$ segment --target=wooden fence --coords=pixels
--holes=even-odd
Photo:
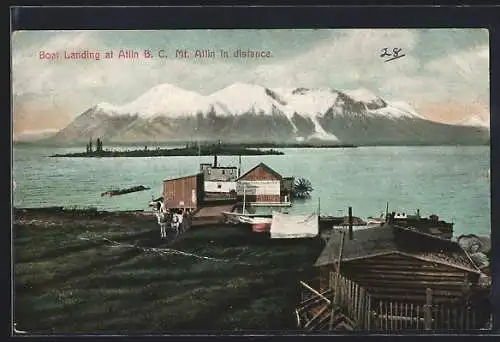
[[[466,330],[482,328],[489,315],[487,311],[482,308],[469,307],[465,305],[437,304],[432,304],[432,290],[427,288],[426,304],[418,304],[406,302],[375,300],[366,289],[354,282],[332,271],[330,279],[330,288],[334,289],[333,294],[333,302],[344,310],[346,315],[356,322],[357,330],[399,331],[404,330]]]

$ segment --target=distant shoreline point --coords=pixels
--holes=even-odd
[[[181,148],[161,148],[151,149],[147,148],[122,151],[105,150],[99,151],[82,152],[63,154],[57,154],[49,156],[51,157],[100,158],[105,157],[155,157],[178,156],[203,156],[224,155],[228,156],[233,155],[284,155],[285,153],[274,148],[353,148],[358,147],[353,145],[337,144],[339,145],[323,144],[302,144],[294,143],[290,144],[266,143],[255,143],[239,144],[227,143],[223,144],[203,145],[199,147],[195,144],[191,144],[189,147]],[[258,148],[269,148],[264,150]]]

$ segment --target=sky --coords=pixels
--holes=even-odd
[[[329,88],[343,90],[365,88],[387,100],[405,101],[415,108],[420,114],[434,121],[453,123],[476,115],[489,123],[489,35],[486,29],[328,29],[288,30],[169,30],[147,31],[20,31],[12,33],[12,78],[14,134],[29,132],[61,129],[82,112],[100,102],[122,105],[132,101],[155,85],[168,83],[207,95],[235,82],[252,83],[271,88]],[[214,50],[216,58],[175,58],[176,49],[199,50]],[[270,51],[270,57],[257,59],[234,58],[232,54],[236,49]],[[139,51],[150,50],[153,58],[117,59],[119,49]],[[65,59],[64,53],[85,51],[100,52],[101,60]],[[384,48],[390,52],[396,47],[406,56],[388,62],[380,57]],[[59,53],[59,59],[40,59],[41,51],[48,53]],[[113,51],[115,58],[103,59],[105,51]],[[220,49],[231,52],[229,58],[220,57]],[[168,58],[160,58],[159,50],[165,50]]]

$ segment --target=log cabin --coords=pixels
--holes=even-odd
[[[385,224],[378,227],[357,230],[352,233],[352,239],[346,236],[342,250],[341,265],[340,270],[342,275],[367,289],[375,299],[394,299],[415,302],[425,302],[427,288],[432,288],[434,296],[433,300],[439,302],[452,302],[458,300],[471,293],[479,283],[482,272],[466,252],[454,241],[418,231],[389,224]],[[315,264],[320,274],[320,290],[328,289],[330,272],[335,272],[338,266],[341,244],[341,232],[334,232]]]
[[[385,317],[385,328],[389,330],[394,321],[415,317],[421,317],[416,308],[432,307],[432,326],[437,329],[450,328],[476,328],[481,326],[491,313],[488,299],[490,286],[485,280],[486,276],[456,241],[387,223],[381,226],[342,233],[338,231],[333,234],[314,265],[319,271],[319,292],[323,293],[334,287],[341,292],[347,306],[361,318],[362,312],[366,312],[365,327],[376,326],[382,329],[384,325],[375,317]],[[334,279],[335,274],[342,280],[344,289],[338,289]],[[359,296],[360,289],[364,296]]]

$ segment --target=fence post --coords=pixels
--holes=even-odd
[[[432,310],[431,312],[432,306],[432,291],[429,287],[426,290],[426,303],[424,306],[424,326],[425,330],[431,330],[432,326]]]

